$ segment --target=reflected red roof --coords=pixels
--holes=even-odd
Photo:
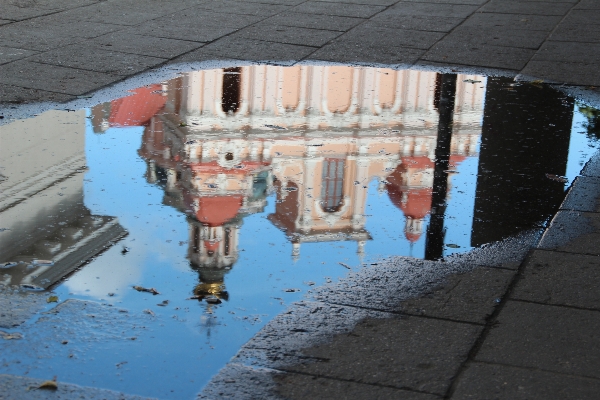
[[[198,208],[195,214],[196,219],[203,224],[213,227],[216,226],[221,226],[236,216],[242,205],[243,200],[243,196],[215,196],[213,197],[204,197],[194,198],[192,197],[190,202],[192,205],[197,198],[198,202]]]
[[[392,185],[388,185],[387,189],[389,197],[393,204],[402,210],[405,216],[415,219],[422,219],[430,213],[432,198],[432,189],[430,188],[409,189],[404,193],[398,186]],[[404,194],[405,196],[404,201],[403,200]]]
[[[136,126],[143,126],[147,125],[151,118],[165,105],[167,98],[160,93],[155,93],[163,88],[160,84],[139,88],[133,91],[133,95],[111,101],[111,110],[109,118],[109,126],[113,127]]]

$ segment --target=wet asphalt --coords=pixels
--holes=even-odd
[[[530,234],[442,262],[397,258],[352,275],[340,282],[318,289],[262,329],[200,393],[200,398],[397,398],[402,399],[471,398],[532,399],[597,398],[600,384],[600,155],[596,155],[583,169],[542,237]],[[540,79],[599,103],[600,69],[600,1],[519,1],[445,0],[417,1],[374,0],[324,1],[280,0],[249,1],[143,0],[96,1],[92,0],[36,1],[8,0],[0,12],[0,114],[23,103],[69,101],[156,67],[211,60],[271,61],[288,65],[300,60],[401,65],[496,73],[526,79]],[[25,391],[36,382],[29,378],[0,375],[0,398],[119,398],[123,395],[101,389],[62,384],[56,392]]]

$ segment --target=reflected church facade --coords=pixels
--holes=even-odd
[[[147,181],[163,185],[165,202],[188,214],[190,227],[188,257],[201,276],[200,292],[217,295],[224,293],[223,276],[237,261],[239,232],[244,216],[264,210],[267,195],[276,192],[275,212],[267,218],[285,233],[292,245],[292,256],[299,257],[302,243],[345,240],[356,242],[358,254],[371,237],[365,227],[367,196],[370,182],[378,181],[378,190],[386,191],[392,203],[402,210],[406,218],[405,237],[413,243],[421,237],[425,220],[430,212],[438,118],[437,111],[439,76],[433,72],[351,67],[314,66],[283,67],[269,66],[248,66],[218,70],[195,71],[161,85],[139,89],[110,108],[118,111],[106,113],[106,105],[96,107],[93,114],[97,126],[145,125],[144,136],[139,153],[147,162]],[[450,164],[452,169],[466,158],[476,156],[485,87],[466,82],[473,76],[459,76],[456,94],[454,127],[451,145]],[[135,110],[124,117],[115,115],[127,109]]]

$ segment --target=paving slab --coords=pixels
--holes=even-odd
[[[570,84],[587,86],[591,85],[596,86],[600,86],[600,73],[598,75],[597,64],[591,63],[584,63],[548,61],[530,60],[526,66],[521,72],[522,75],[542,79],[548,82],[569,82]]]
[[[573,8],[577,9],[594,10],[600,10],[600,3],[597,2],[599,1],[593,0],[582,0],[578,2],[578,4]]]
[[[472,14],[479,8],[477,5],[459,4],[430,3],[412,2],[405,2],[403,1],[391,7],[386,11],[389,13],[394,13],[402,15],[438,16],[448,17],[465,18]]]
[[[276,4],[249,3],[245,1],[223,0],[219,1],[203,1],[193,10],[199,10],[203,9],[228,14],[237,14],[259,16],[263,17],[263,18],[287,11],[291,9],[291,5]]]
[[[462,26],[479,27],[486,29],[493,27],[509,27],[514,29],[535,30],[542,30],[548,32],[552,31],[561,20],[562,16],[547,16],[531,15],[513,14],[491,13],[475,13],[466,20]]]
[[[444,284],[423,296],[402,302],[397,310],[403,313],[455,320],[465,322],[477,323],[483,325],[499,304],[517,271],[485,267],[480,267],[468,272],[452,275],[446,278]]]
[[[565,23],[561,23],[552,33],[549,40],[554,41],[580,42],[593,43],[600,43],[600,25]]]
[[[122,79],[121,76],[59,66],[43,64],[22,60],[0,66],[0,79],[3,83],[27,88],[44,90],[73,95],[81,95],[115,82]]]
[[[557,213],[551,222],[549,227],[546,231],[537,247],[541,249],[564,251],[564,252],[588,254],[597,256],[600,255],[600,227],[600,214],[576,211],[562,210]]]
[[[45,400],[49,399],[64,400],[74,399],[89,400],[137,400],[148,399],[145,397],[126,394],[110,390],[91,387],[84,387],[68,383],[58,382],[56,390],[34,390],[46,380],[27,377],[1,374],[0,377],[0,399]]]
[[[600,20],[600,9],[574,9],[560,22],[563,24],[587,24],[596,25],[600,24],[598,21]]]
[[[472,5],[481,5],[485,4],[485,3],[490,0],[428,0],[427,3],[446,4]],[[404,0],[402,1],[411,2],[422,2],[422,0]]]
[[[21,7],[11,4],[6,4],[2,3],[2,15],[3,19],[14,21],[20,21],[40,16],[51,14],[57,12],[56,10],[33,7]]]
[[[380,12],[386,8],[384,6],[380,6],[360,4],[345,4],[341,6],[337,3],[312,1],[307,1],[293,8],[291,11],[295,12],[315,14],[326,15],[344,16],[349,17],[368,18]]]
[[[52,102],[63,103],[75,99],[75,96],[61,93],[50,92],[42,90],[26,88],[7,84],[0,85],[0,104],[16,104],[36,102]]]
[[[582,176],[595,177],[600,177],[600,151],[590,158],[590,159],[586,164],[582,170],[581,173]]]
[[[267,60],[277,61],[296,60],[301,59],[312,53],[315,49],[311,47],[247,39],[231,37],[226,37],[204,46],[203,50],[221,57],[235,59],[254,61]]]
[[[566,307],[531,303],[509,300],[500,313],[496,323],[487,336],[475,358],[478,361],[538,369],[548,371],[600,379],[600,312],[584,310]]]
[[[369,20],[370,24],[387,28],[413,30],[417,30],[439,32],[449,32],[461,23],[463,19],[459,18],[440,16],[403,15],[396,13],[382,12]]]
[[[308,46],[318,47],[322,46],[340,35],[340,32],[328,30],[308,29],[299,27],[281,26],[273,25],[269,22],[262,22],[237,32],[234,36],[252,39],[275,42]]]
[[[538,61],[567,62],[573,62],[595,64],[600,63],[600,43],[585,43],[577,42],[555,41],[547,41],[538,51],[533,58],[533,60]]]
[[[0,19],[0,25],[3,25],[8,24],[13,22],[15,21]]]
[[[209,42],[222,37],[244,27],[254,24],[264,18],[260,17],[247,15],[236,15],[235,19],[225,14],[204,10],[192,9],[185,15],[169,15],[142,26],[131,28],[126,31],[128,33],[199,42]]]
[[[305,28],[330,30],[337,31],[346,31],[359,24],[365,21],[363,18],[347,17],[327,15],[309,14],[294,12],[283,12],[264,21],[265,24],[268,23],[275,25],[292,26]]]
[[[99,47],[108,50],[112,50],[127,53],[144,55],[156,57],[172,58],[198,48],[203,45],[196,42],[143,35],[136,35],[129,32],[123,32],[121,31],[107,34],[96,38],[88,42],[92,46]]]
[[[160,58],[114,51],[95,48],[87,45],[75,44],[46,52],[29,58],[30,61],[100,72],[127,76],[156,66],[165,62],[166,58]]]
[[[339,62],[373,62],[398,64],[413,63],[423,54],[425,49],[435,42],[442,34],[438,32],[428,32],[412,30],[403,30],[383,28],[375,25],[369,25],[363,24],[335,40],[330,44],[323,47],[310,56],[310,59]]]
[[[597,398],[597,394],[600,393],[600,381],[592,379],[549,372],[502,365],[498,365],[475,362],[470,364],[459,379],[456,389],[450,398],[454,400],[473,399],[503,399],[526,400],[569,399],[591,400]]]
[[[30,20],[14,23],[8,25],[0,26],[0,46],[2,46],[32,50],[46,51],[55,48],[75,43],[107,33],[121,29],[122,28],[116,25],[83,21],[58,20],[51,15]]]
[[[306,374],[419,391],[434,394],[443,395],[449,386],[453,377],[464,360],[479,334],[482,328],[475,325],[410,316],[405,318],[367,319],[359,323],[350,334],[336,335],[331,342],[303,350],[304,355],[328,361],[298,364],[285,369]]]
[[[556,15],[563,16],[573,7],[573,3],[553,2],[526,2],[518,0],[491,0],[478,11],[486,13],[488,12],[497,13],[531,15]]]
[[[374,5],[389,6],[395,4],[399,2],[399,0],[320,0],[318,1],[337,3],[353,4]]]
[[[402,400],[429,400],[440,399],[435,395],[375,385],[364,384],[355,382],[291,373],[275,375],[274,379],[277,385],[276,391],[282,398],[289,399],[328,399],[361,400],[359,399],[380,400],[395,399]]]
[[[600,267],[600,257],[540,250],[536,250],[528,261],[517,284],[511,294],[511,298],[516,299],[548,304],[569,306],[600,310]]]
[[[29,293],[13,288],[2,286],[0,288],[0,328],[11,329],[19,326],[29,319],[33,315],[41,310],[43,310],[46,304],[46,297],[37,293]]]
[[[470,44],[452,40],[442,40],[430,49],[421,59],[428,61],[441,62],[456,64],[479,66],[511,70],[520,70],[526,66],[528,62],[535,53],[535,50],[522,48],[487,45]]]
[[[560,208],[563,210],[583,211],[596,212],[600,212],[600,178],[598,177],[580,176],[576,178]]]
[[[25,58],[31,55],[37,54],[37,52],[35,51],[21,49],[8,47],[0,47],[0,65],[3,64],[20,59]]]
[[[484,30],[478,27],[466,26],[459,26],[442,40],[446,43],[454,42],[457,45],[464,44],[468,44],[473,47],[490,46],[496,46],[520,48],[531,49],[537,50],[544,42],[548,35],[546,31],[537,31],[517,29],[505,27],[491,27]]]

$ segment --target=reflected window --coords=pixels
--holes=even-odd
[[[230,243],[231,229],[229,228],[225,228],[224,233],[224,254],[225,256],[229,256],[230,254]]]
[[[324,211],[329,212],[335,212],[339,210],[342,205],[343,199],[343,181],[345,166],[345,159],[326,158],[323,164],[321,198],[321,205]]]
[[[237,112],[240,106],[241,90],[241,68],[237,67],[238,68],[227,68],[223,70],[222,104],[222,110],[226,113],[233,113]]]

